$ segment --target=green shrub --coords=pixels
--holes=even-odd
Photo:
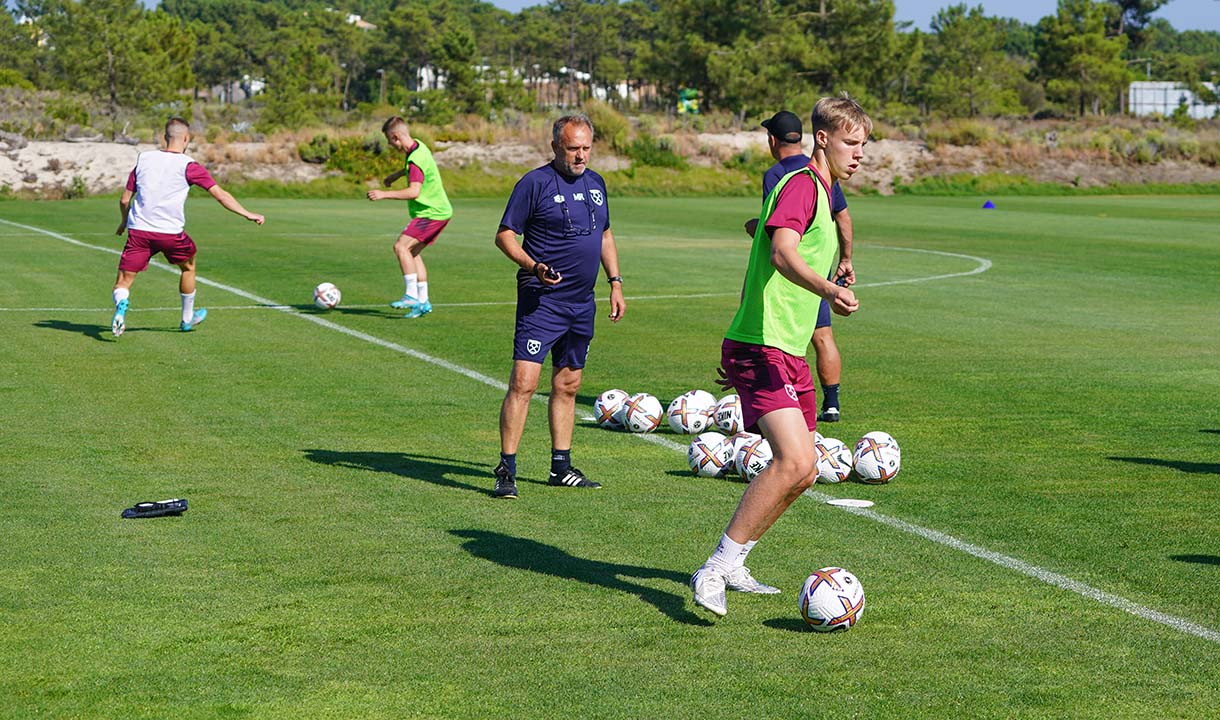
[[[324,135],[315,135],[309,142],[298,144],[298,154],[301,160],[308,163],[320,164],[326,162],[331,156],[334,151],[334,144],[328,136]]]
[[[333,144],[332,151],[326,163],[327,167],[341,172],[349,177],[364,180],[384,177],[402,167],[402,155],[395,152],[388,152],[384,138],[379,132],[362,138],[354,137],[341,139]]]
[[[1220,166],[1220,141],[1205,141],[1199,143],[1197,157],[1198,161],[1213,167]]]
[[[435,125],[446,125],[452,122],[457,117],[459,108],[446,91],[440,90],[422,91],[408,93],[406,118],[410,121]]]
[[[748,148],[737,153],[724,162],[723,166],[727,169],[740,171],[752,176],[761,177],[775,162],[771,154],[761,152],[753,148]]]
[[[47,101],[46,112],[49,117],[67,124],[73,124],[83,126],[89,126],[90,116],[88,107],[82,102],[70,97],[62,97]]]
[[[976,146],[994,140],[997,132],[993,126],[977,120],[952,120],[926,130],[925,138],[929,146],[944,144],[959,146]]]
[[[30,90],[34,90],[35,86],[27,79],[16,70],[8,68],[0,68],[0,87],[15,87]]]
[[[74,175],[71,180],[70,185],[64,190],[63,195],[64,199],[85,198],[88,194],[88,188],[83,178],[79,175]]]
[[[590,101],[585,105],[584,110],[594,125],[596,139],[606,143],[614,151],[624,153],[629,150],[629,142],[630,124],[626,117],[604,102]]]
[[[656,138],[642,133],[631,144],[627,149],[626,154],[637,163],[648,166],[680,169],[687,167],[687,161],[675,152],[672,141],[667,138]]]

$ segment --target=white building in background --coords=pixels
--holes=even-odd
[[[1135,116],[1145,116],[1153,114],[1169,116],[1182,104],[1186,104],[1190,118],[1207,119],[1220,116],[1220,104],[1206,104],[1189,89],[1180,83],[1160,81],[1140,81],[1130,83],[1128,91],[1128,111]],[[1213,93],[1217,92],[1216,84],[1211,83],[1203,83]]]

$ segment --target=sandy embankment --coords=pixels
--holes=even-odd
[[[909,182],[920,177],[949,173],[1015,173],[1037,182],[1073,183],[1088,187],[1113,183],[1154,182],[1171,183],[1220,182],[1220,167],[1177,161],[1165,161],[1136,167],[1120,163],[1088,162],[1072,157],[1059,157],[1048,151],[1033,157],[1008,157],[976,147],[940,147],[933,153],[921,142],[898,140],[877,140],[869,143],[861,170],[846,184],[847,189],[874,188],[884,194],[890,194],[895,176]],[[124,184],[139,152],[154,149],[153,144],[129,145],[113,143],[30,142],[17,150],[0,143],[0,188],[6,186],[13,191],[39,191],[51,195],[73,188],[78,176],[88,194],[115,191]],[[293,142],[271,143],[192,144],[189,152],[222,182],[269,179],[291,182],[307,181],[327,174],[323,166],[301,162]],[[532,145],[512,143],[491,146],[475,143],[435,143],[435,156],[440,167],[461,167],[472,163],[538,166],[551,159],[549,146],[542,141]],[[698,164],[715,164],[747,149],[766,154],[764,131],[697,135],[682,141]],[[602,172],[630,167],[630,160],[598,151],[591,166]]]

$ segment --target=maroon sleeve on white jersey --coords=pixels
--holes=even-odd
[[[186,166],[185,175],[188,184],[198,186],[208,191],[209,189],[217,184],[208,171],[203,166],[196,162],[191,162]]]
[[[133,168],[129,175],[125,188],[127,191],[134,192],[136,189],[136,175],[135,168]]]

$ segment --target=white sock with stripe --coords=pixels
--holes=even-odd
[[[189,324],[192,320],[194,311],[195,292],[187,294],[181,294],[182,312],[182,322]]]

